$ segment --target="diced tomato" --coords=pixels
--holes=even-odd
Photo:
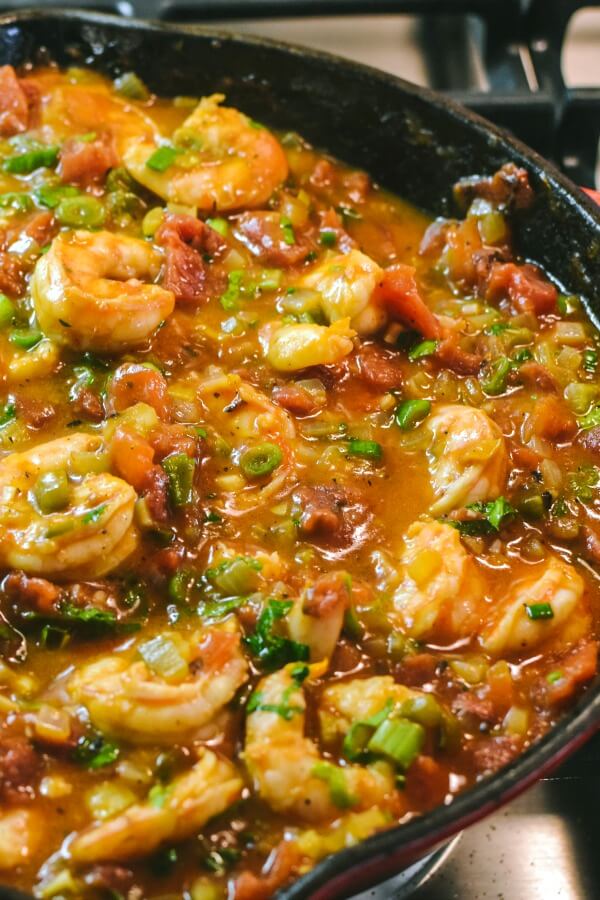
[[[585,640],[572,649],[552,667],[558,677],[549,681],[547,675],[544,680],[544,695],[548,704],[554,706],[561,705],[570,700],[581,686],[593,678],[597,671],[598,659],[598,641]]]
[[[136,433],[120,425],[114,433],[111,446],[113,466],[119,475],[139,492],[145,489],[148,485],[150,472],[153,466],[154,450],[146,440]]]
[[[59,173],[64,182],[85,186],[101,180],[111,168],[118,166],[119,159],[115,149],[112,136],[107,133],[101,133],[95,139],[87,141],[77,137],[68,139],[63,145],[60,154]]]
[[[566,405],[564,401],[553,394],[549,394],[538,399],[533,409],[533,425],[536,435],[546,440],[565,442],[574,436],[578,429],[576,418]]]
[[[301,856],[297,847],[292,841],[282,840],[269,857],[261,875],[257,876],[249,870],[243,871],[234,881],[232,900],[268,900],[273,897],[277,890],[285,884],[291,876],[301,860]]]
[[[221,671],[231,659],[239,643],[239,634],[232,632],[227,632],[216,628],[208,630],[202,639],[199,649],[199,654],[202,661],[204,672]]]
[[[0,136],[8,137],[27,130],[29,119],[29,107],[28,96],[16,75],[14,68],[10,65],[0,66]]]
[[[449,777],[447,769],[432,757],[421,753],[415,760],[409,768],[406,775],[406,793],[410,804],[423,809],[429,809],[443,802],[445,797],[449,790]]]
[[[384,391],[401,388],[404,380],[403,371],[403,362],[399,353],[390,351],[373,344],[363,344],[357,350],[354,357],[357,365],[357,373],[360,379],[371,388]]]
[[[189,434],[185,427],[177,424],[165,424],[161,423],[152,430],[148,438],[149,442],[154,449],[158,462],[173,453],[184,453],[193,458],[196,454],[198,447],[197,439]]]
[[[167,390],[168,386],[165,377],[158,371],[151,367],[133,363],[127,363],[118,367],[108,387],[107,406],[109,413],[120,412],[137,403],[141,402],[153,407],[160,418],[164,420],[168,419],[170,415],[170,405]]]
[[[290,383],[274,389],[273,394],[273,398],[276,403],[296,416],[300,417],[312,414],[318,409],[318,406],[309,392],[300,386]]]
[[[420,295],[416,280],[414,267],[398,263],[386,269],[378,289],[378,294],[385,307],[406,326],[415,330],[428,339],[440,339],[442,335],[442,329],[438,319],[429,309]]]
[[[306,598],[303,605],[303,611],[308,615],[318,618],[326,617],[339,607],[347,608],[350,600],[349,577],[343,570],[322,575],[317,579],[312,587],[308,589]]]
[[[478,354],[467,351],[460,347],[459,342],[459,335],[453,333],[444,338],[440,343],[435,353],[435,359],[445,368],[447,368],[456,373],[464,375],[474,375],[478,373],[483,363],[483,358]]]
[[[28,236],[32,238],[40,247],[45,246],[50,240],[57,229],[57,225],[53,213],[49,210],[36,212],[30,217],[24,229]]]
[[[19,259],[14,255],[5,251],[0,251],[0,291],[4,292],[12,297],[19,297],[23,292],[25,288],[25,282],[24,273]]]
[[[538,316],[555,312],[558,295],[556,288],[547,280],[536,266],[529,264],[518,265],[514,263],[505,263],[495,262],[491,268],[486,290],[486,299],[500,299],[503,295],[508,296],[513,307],[522,312],[531,312]]]
[[[8,595],[15,598],[20,606],[29,606],[42,613],[53,613],[61,597],[61,591],[54,583],[42,578],[29,576],[22,572],[12,572],[7,577],[4,583],[4,588]]]
[[[243,213],[236,218],[236,235],[259,261],[265,265],[286,268],[304,261],[313,248],[313,244],[302,233],[296,233],[296,240],[292,243],[287,243],[282,225],[282,217],[277,211],[253,211]]]
[[[210,295],[210,284],[207,275],[208,266],[203,257],[203,253],[213,256],[219,255],[227,246],[219,234],[204,223],[191,216],[170,214],[165,217],[155,236],[157,242],[165,247],[166,257],[163,286],[174,293],[177,301],[186,304],[196,304],[206,301]]]

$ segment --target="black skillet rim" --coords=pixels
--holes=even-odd
[[[278,900],[321,900],[346,897],[390,877],[463,828],[482,818],[517,795],[553,769],[600,729],[600,674],[578,701],[545,736],[520,755],[517,760],[458,795],[449,806],[438,807],[423,816],[375,835],[358,844],[327,857],[288,888],[277,893]],[[0,29],[30,21],[65,21],[110,28],[212,40],[276,50],[311,60],[318,64],[394,88],[401,95],[410,95],[436,110],[438,114],[457,121],[483,137],[488,147],[503,147],[538,174],[543,175],[549,188],[594,232],[600,235],[600,211],[595,203],[553,165],[503,129],[440,94],[369,66],[299,45],[197,25],[179,25],[122,18],[112,15],[58,7],[54,9],[27,9],[0,15]],[[29,895],[0,886],[0,899],[18,900]],[[598,317],[586,302],[587,315],[598,325]]]

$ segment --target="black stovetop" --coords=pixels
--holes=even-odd
[[[551,777],[540,782],[511,804],[464,832],[441,866],[413,895],[413,900],[596,900],[600,895],[600,853],[598,849],[598,825],[600,821],[600,734],[570,759]],[[392,900],[393,892],[386,896]]]

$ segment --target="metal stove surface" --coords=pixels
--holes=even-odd
[[[598,850],[598,825],[600,821],[600,734],[569,760],[551,777],[543,780],[515,801],[459,835],[448,845],[395,878],[357,896],[351,900],[446,900],[595,900],[600,897],[600,854]]]

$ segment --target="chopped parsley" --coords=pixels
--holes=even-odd
[[[307,661],[309,657],[309,646],[278,635],[275,630],[278,622],[285,617],[293,605],[291,601],[285,601],[270,599],[258,618],[254,633],[245,638],[244,642],[264,668],[270,670],[281,668],[289,662],[298,661]]]
[[[73,752],[73,757],[74,761],[86,767],[87,769],[94,770],[102,768],[112,764],[118,759],[120,752],[119,746],[111,742],[98,732],[91,732],[80,738]]]
[[[467,509],[480,514],[481,518],[466,519],[461,521],[455,520],[443,520],[463,534],[475,536],[495,533],[511,521],[517,512],[504,497],[500,497],[495,500],[486,502],[478,502],[467,505]]]

